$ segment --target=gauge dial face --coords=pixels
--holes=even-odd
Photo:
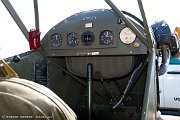
[[[136,35],[132,32],[130,28],[127,27],[123,29],[122,30],[120,33],[120,40],[125,44],[130,44],[135,41],[136,37]]]
[[[54,47],[59,47],[62,43],[62,38],[60,34],[56,33],[51,36],[51,40],[50,43],[51,41],[51,46]]]
[[[93,32],[89,31],[85,31],[81,36],[81,41],[83,45],[88,46],[92,45],[95,40],[95,36],[94,36]]]
[[[103,45],[109,45],[113,43],[114,37],[112,32],[108,30],[104,30],[106,31],[101,32],[99,39],[100,39],[100,44]]]
[[[74,47],[77,45],[78,45],[79,41],[79,37],[77,33],[70,33],[67,37],[67,43],[69,46]]]

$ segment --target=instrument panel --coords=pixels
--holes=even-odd
[[[123,22],[119,22],[120,17],[119,19],[117,16],[114,12],[114,11],[107,9],[101,9],[97,10],[94,10],[78,13],[67,18],[56,25],[47,33],[48,43],[48,47],[47,56],[73,56],[106,55],[119,55],[140,54],[147,54],[147,49],[144,45],[137,37],[130,28],[126,26]],[[144,33],[144,29],[142,27],[132,20],[133,24],[138,28],[138,30]]]

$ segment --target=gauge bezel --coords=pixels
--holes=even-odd
[[[89,46],[93,44],[95,40],[95,37],[93,32],[90,31],[86,31],[82,33],[81,38],[82,45]],[[88,39],[86,38],[87,37],[90,39],[92,40],[85,40],[85,38]]]
[[[53,33],[55,34],[52,34],[50,39],[51,47],[57,47],[61,46],[62,42],[62,38],[61,34],[57,33]],[[55,37],[56,36],[55,40],[53,37]],[[58,36],[58,37],[57,38],[57,36]]]
[[[122,29],[119,34],[119,38],[121,42],[127,45],[131,44],[132,43],[136,40],[136,34],[134,34],[134,32],[128,27],[126,27]],[[131,32],[127,34],[125,33],[126,31],[124,30],[130,30],[127,32]],[[127,41],[127,40],[124,39],[131,39]],[[126,34],[126,35],[125,36],[125,34]]]
[[[99,44],[102,45],[108,45],[113,44],[114,39],[114,35],[112,31],[108,30],[105,30],[101,32],[99,36]],[[107,32],[110,33],[112,35],[112,39],[110,40],[109,41],[108,43],[107,40],[102,40],[102,38],[101,38],[104,34],[105,33]]]
[[[67,37],[67,45],[71,47],[74,47],[78,45],[79,41],[79,37],[78,33],[72,32],[68,34]],[[75,39],[71,41],[71,44],[69,40],[70,35],[74,35],[72,34],[76,35],[72,38]],[[75,43],[75,41],[76,41],[76,42]]]

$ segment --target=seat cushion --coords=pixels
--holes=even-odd
[[[12,105],[14,106],[14,110],[21,111],[23,111],[23,109],[36,110],[33,108],[36,108],[45,116],[49,117],[49,119],[56,120],[75,120],[77,119],[75,114],[69,106],[61,99],[56,95],[49,89],[44,86],[38,84],[31,81],[26,80],[17,78],[2,78],[1,76],[0,81],[0,88],[1,96],[4,96],[0,98],[2,101],[3,99],[3,106],[8,106],[12,104],[18,104],[16,105]],[[3,115],[7,115],[3,112],[5,111],[1,106],[0,109],[0,114]],[[7,107],[6,110],[7,112],[8,110],[13,112],[11,109],[11,107]],[[32,114],[32,112],[29,113],[30,116],[34,116],[36,114]],[[17,106],[19,103],[19,105],[24,103],[25,106]],[[19,112],[18,116],[20,114]],[[27,107],[30,106],[29,108]],[[19,98],[19,102],[18,100]],[[14,103],[13,101],[14,99]]]

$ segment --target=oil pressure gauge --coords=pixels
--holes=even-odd
[[[67,37],[67,44],[72,47],[75,47],[79,42],[79,37],[77,33],[75,33],[71,32],[73,33],[69,33]]]
[[[113,43],[113,41],[114,37],[112,32],[108,30],[104,30],[106,31],[102,31],[99,38],[100,40],[100,45],[109,45]]]
[[[60,34],[56,33],[52,35],[51,38],[50,43],[51,41],[51,46],[54,47],[59,47],[62,43],[62,38]]]
[[[122,29],[122,32],[121,30],[119,37],[120,35],[120,40],[125,44],[130,44],[135,41],[136,37],[136,36],[132,31],[130,28],[126,27],[127,28]]]

